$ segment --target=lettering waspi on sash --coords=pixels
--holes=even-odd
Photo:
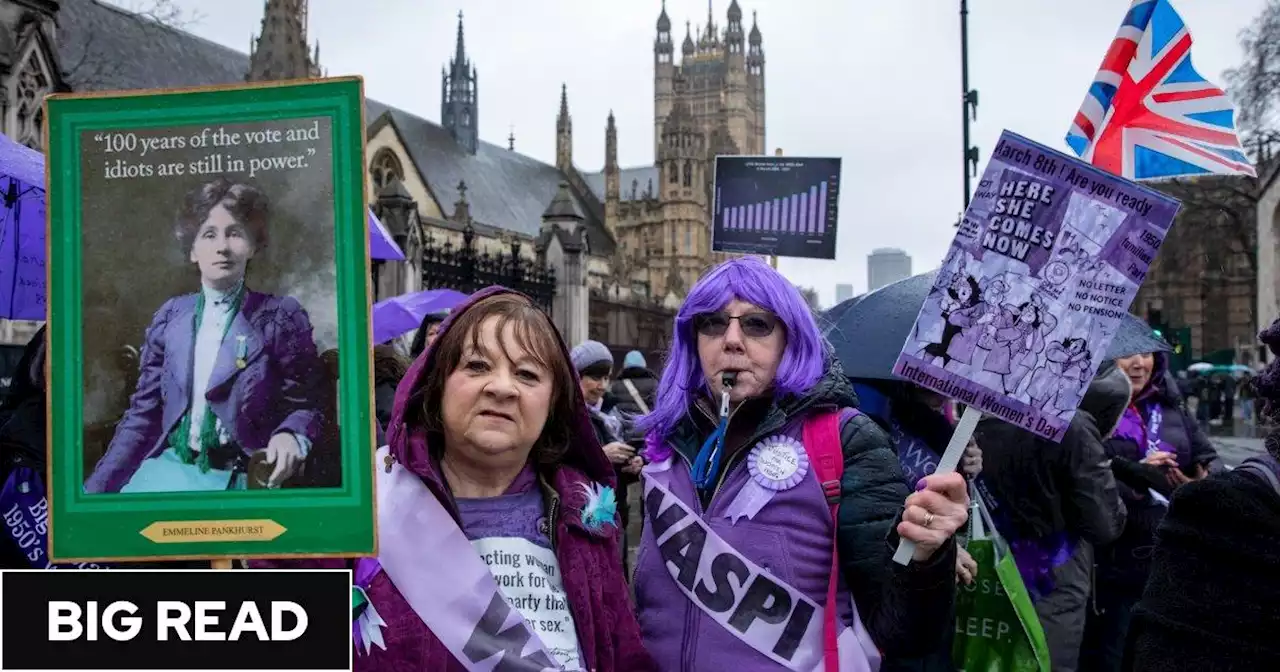
[[[378,468],[378,510],[379,560],[383,570],[419,618],[462,665],[472,672],[540,672],[562,669],[534,632],[527,627],[523,616],[506,601],[485,562],[477,554],[471,542],[419,477],[396,462],[389,471]],[[447,559],[424,571],[423,560],[432,558]],[[378,464],[383,464],[390,452],[386,446],[378,450]]]
[[[644,467],[644,510],[664,565],[680,589],[690,601],[741,641],[785,668],[799,672],[823,672],[824,608],[793,587],[773,576],[745,557],[715,532],[663,482],[670,476],[672,457]],[[879,666],[865,655],[875,648],[859,619],[853,604],[856,627],[845,627],[838,637],[840,672],[870,672]]]

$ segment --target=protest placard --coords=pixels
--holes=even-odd
[[[715,164],[712,245],[714,251],[828,259],[835,259],[841,159],[825,158],[746,156],[717,156]]]
[[[362,83],[357,77],[186,90],[51,96],[46,103],[51,260],[49,553],[55,561],[190,558],[362,555],[375,550],[374,520],[368,231],[363,169],[364,134]],[[327,367],[321,353],[336,349],[338,370]],[[44,528],[44,511],[36,511],[30,525]]]
[[[1052,440],[1060,440],[1174,220],[1180,203],[1164,194],[1097,169],[1085,163],[1006,131],[1001,137],[943,263],[942,268],[894,367],[898,376]]]

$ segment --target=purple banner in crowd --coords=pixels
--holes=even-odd
[[[25,556],[32,569],[105,569],[106,566],[95,563],[79,563],[63,565],[50,564],[48,550],[48,503],[43,484],[37,473],[28,467],[19,466],[14,469],[0,491],[0,511],[3,515],[5,530],[12,541]]]
[[[1059,441],[1170,228],[1181,204],[1172,198],[1006,131],[1000,140],[894,369],[897,375],[1052,440]]]

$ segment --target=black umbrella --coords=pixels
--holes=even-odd
[[[938,271],[934,270],[893,283],[875,291],[840,303],[822,315],[819,324],[848,376],[854,378],[897,380],[892,371],[903,346],[915,323],[922,306],[936,280]],[[1108,349],[1106,359],[1113,359],[1143,352],[1170,351],[1170,346],[1157,336],[1148,325],[1136,316],[1126,315]]]

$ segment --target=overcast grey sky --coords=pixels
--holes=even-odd
[[[816,288],[825,306],[833,301],[835,283],[851,282],[858,294],[866,289],[866,255],[876,247],[901,247],[912,256],[916,273],[936,267],[945,253],[962,200],[958,0],[739,0],[747,19],[757,11],[766,58],[767,145],[791,155],[838,156],[844,160],[837,261],[782,259],[780,269],[795,283]],[[625,167],[653,162],[653,38],[661,0],[311,0],[309,38],[321,42],[321,64],[330,75],[362,74],[368,96],[436,121],[440,118],[440,69],[453,54],[458,10],[465,12],[466,49],[479,74],[479,119],[482,139],[502,146],[514,126],[517,151],[553,163],[560,83],[568,84],[576,166],[587,172],[603,168],[605,118],[613,109],[619,130],[619,160]],[[1126,0],[970,0],[970,80],[981,96],[973,137],[985,161],[1001,130],[1007,128],[1066,152],[1064,135],[1130,3]],[[1221,72],[1242,60],[1236,34],[1261,10],[1266,0],[1173,0],[1194,37],[1193,60],[1200,72],[1222,86]],[[175,0],[200,16],[190,31],[245,52],[260,26],[264,0]],[[706,0],[667,0],[675,41],[683,40],[685,20],[704,26],[708,10]],[[712,0],[717,25],[724,25],[729,0]],[[127,8],[146,4],[141,0],[114,0]]]

